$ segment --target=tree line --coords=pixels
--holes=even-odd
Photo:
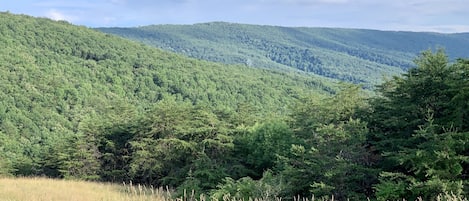
[[[339,90],[328,83],[298,74],[255,69],[244,66],[233,67],[190,59],[65,23],[1,13],[0,23],[0,44],[4,45],[0,60],[0,175],[41,176],[111,182],[129,182],[157,186],[168,186],[180,193],[190,190],[216,198],[229,194],[237,198],[262,197],[267,199],[314,195],[318,198],[334,197],[340,200],[364,200],[368,198],[378,200],[417,199],[434,199],[439,193],[451,193],[468,197],[469,142],[468,120],[469,110],[469,60],[461,59],[451,62],[442,50],[435,52],[425,51],[415,61],[415,67],[380,84],[372,96],[357,85],[343,84]]]
[[[441,192],[467,196],[468,190],[469,145],[468,108],[469,61],[461,59],[449,64],[444,51],[433,52],[424,52],[416,61],[417,66],[401,76],[396,76],[380,85],[376,96],[367,96],[358,86],[344,85],[341,91],[330,97],[305,96],[292,105],[288,115],[263,118],[256,117],[256,111],[247,105],[232,113],[170,99],[161,100],[150,109],[140,113],[130,104],[121,103],[107,109],[106,115],[88,119],[80,124],[80,133],[67,139],[68,143],[53,147],[42,165],[49,170],[44,174],[55,177],[117,182],[131,182],[157,186],[171,186],[182,194],[185,188],[219,198],[227,194],[240,198],[259,197],[271,198],[315,195],[319,198],[334,195],[338,200],[375,198],[379,200],[416,199],[435,199]]]

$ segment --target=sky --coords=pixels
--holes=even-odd
[[[469,32],[469,0],[0,0],[0,11],[7,11],[11,13],[50,18],[56,20],[65,20],[73,24],[91,27],[134,27],[158,24],[189,24],[218,21],[238,23],[296,27],[328,27],[374,29],[380,30],[437,32],[446,33]]]

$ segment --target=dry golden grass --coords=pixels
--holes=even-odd
[[[41,178],[0,178],[0,201],[125,201],[161,201],[166,200],[164,196],[166,195],[165,191],[151,189],[147,189],[141,186],[137,186],[97,183],[93,182],[79,181],[61,180]]]
[[[80,181],[63,180],[42,178],[0,178],[0,201],[200,201],[211,200],[203,196],[196,198],[190,193],[184,194],[183,198],[172,199],[169,190],[149,188],[140,185],[124,184],[120,185],[116,184],[103,183]],[[437,201],[468,201],[468,199],[463,197],[455,196],[451,194],[438,195]],[[309,198],[299,198],[293,198],[294,201],[316,201],[315,197]],[[229,196],[225,196],[222,201],[241,201]],[[249,198],[250,201],[268,201],[265,199]],[[335,201],[333,195],[329,201]],[[277,198],[276,201],[280,201],[283,199]],[[422,201],[420,198],[416,201]]]
[[[144,186],[128,184],[115,184],[79,181],[39,178],[0,178],[0,201],[205,201],[211,200],[203,195],[196,198],[193,193],[189,192],[185,193],[181,198],[171,199],[171,194],[169,190],[150,188]],[[223,201],[241,201],[228,195],[223,198]],[[248,200],[257,201],[268,201],[265,199],[259,199],[255,198]]]

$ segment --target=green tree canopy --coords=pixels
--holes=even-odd
[[[468,75],[468,64],[466,60],[458,60],[454,63],[449,63],[446,54],[440,50],[434,53],[429,51],[424,51],[416,61],[417,67],[410,70],[401,77],[395,77],[381,85],[380,90],[381,95],[372,102],[372,111],[368,117],[369,126],[371,131],[368,137],[372,150],[382,157],[379,165],[384,171],[380,179],[380,183],[376,186],[378,197],[383,200],[400,198],[413,199],[422,196],[428,199],[434,199],[439,193],[448,192],[459,194],[464,192],[463,187],[467,180],[469,153],[468,145],[469,139],[467,123],[468,99],[462,100],[461,97],[467,97]]]

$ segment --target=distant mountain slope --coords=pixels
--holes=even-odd
[[[323,76],[356,83],[364,83],[368,86],[378,83],[384,76],[399,73],[413,65],[413,60],[420,51],[442,47],[446,49],[451,58],[464,57],[469,56],[469,39],[468,34],[450,34],[385,31],[331,28],[296,28],[239,24],[218,22],[190,25],[157,25],[132,28],[99,28],[98,30],[139,41],[158,47],[187,55],[192,57],[231,64],[244,64],[264,68],[287,69],[293,68]]]
[[[195,105],[205,106],[233,112],[241,104],[248,104],[262,113],[276,113],[282,110],[302,93],[326,93],[331,90],[327,82],[297,73],[286,73],[241,66],[236,67],[189,58],[83,27],[74,26],[62,21],[58,22],[46,19],[0,12],[0,161],[19,162],[11,166],[22,174],[48,174],[38,170],[45,167],[41,162],[43,157],[48,157],[55,144],[62,142],[59,140],[83,132],[80,127],[81,123],[87,119],[99,117],[110,111],[118,111],[131,107],[136,112],[148,109],[155,103],[161,100],[173,99],[179,102],[188,102]]]

